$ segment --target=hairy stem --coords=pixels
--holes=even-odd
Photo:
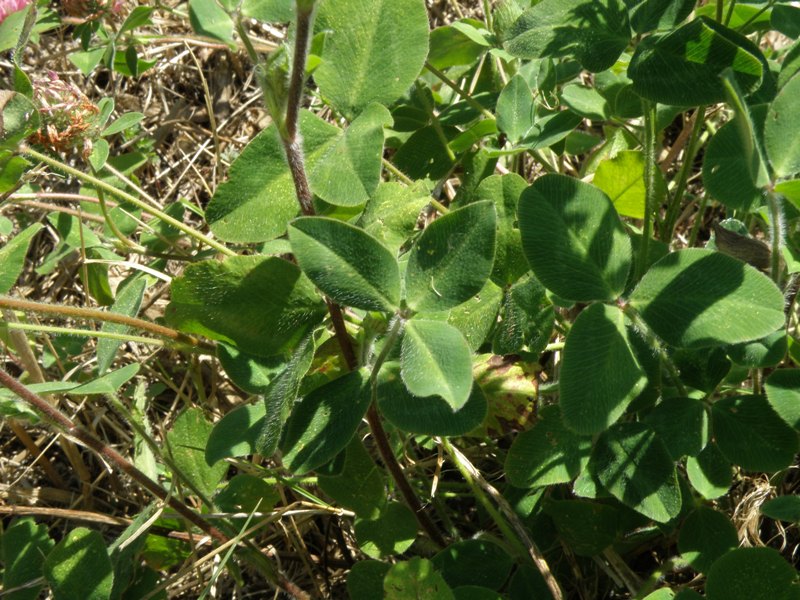
[[[685,149],[684,154],[683,161],[671,203],[668,210],[661,232],[661,239],[665,241],[671,240],[690,174],[691,174],[697,149],[697,145],[705,120],[705,106],[700,106],[695,112],[693,118],[693,123],[690,138]]]
[[[313,25],[315,0],[296,0],[297,13],[296,36],[285,118],[281,120],[281,115],[272,115],[275,121],[283,124],[281,135],[284,148],[302,213],[308,217],[316,214],[305,168],[302,140],[298,132],[299,109],[302,104],[305,79],[305,67],[308,54],[309,35]],[[394,454],[373,401],[369,407],[366,417],[382,459],[409,507],[415,514],[422,529],[440,546],[445,545],[441,534],[430,519],[404,473]],[[326,302],[335,334],[345,360],[350,370],[358,369],[358,358],[346,329],[341,309],[332,299],[326,297]]]
[[[213,347],[197,338],[182,333],[170,328],[138,318],[102,310],[56,304],[43,303],[0,295],[0,309],[7,309],[59,315],[60,316],[115,323],[148,332],[181,343],[200,348],[211,353],[215,351]]]
[[[655,182],[656,158],[655,105],[649,102],[645,102],[644,120],[645,136],[644,148],[645,172],[644,171],[646,192],[644,217],[642,231],[641,242],[638,259],[636,263],[636,280],[640,280],[647,268],[650,242],[653,230],[653,221],[655,214],[655,208],[656,195]]]

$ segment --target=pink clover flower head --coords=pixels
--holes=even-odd
[[[27,6],[32,3],[32,0],[0,0],[0,24],[10,15],[23,9]]]

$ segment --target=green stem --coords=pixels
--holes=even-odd
[[[188,226],[160,210],[140,200],[134,196],[107,183],[35,150],[26,145],[21,145],[18,150],[20,154],[28,156],[46,164],[51,167],[87,183],[139,208],[144,212],[156,217],[198,241],[205,244],[223,254],[234,257],[236,253],[218,242]]]
[[[781,271],[781,257],[784,238],[784,216],[782,206],[783,196],[772,191],[767,191],[766,196],[770,213],[771,243],[771,275],[774,282],[780,287]]]
[[[37,324],[17,323],[9,322],[5,324],[8,329],[67,335],[102,338],[116,340],[126,342],[132,342],[141,343],[165,347],[165,342],[159,339],[128,335],[104,331],[88,330]]]
[[[451,89],[472,107],[485,117],[492,120],[496,120],[496,116],[474,99],[470,93],[459,86],[449,78],[441,71],[426,61],[425,68]]]
[[[724,22],[723,24],[727,26],[729,24],[733,14],[735,8],[736,2],[736,0],[730,0],[727,13],[725,17]]]
[[[642,335],[647,343],[658,355],[661,363],[666,369],[672,383],[678,391],[681,396],[687,396],[688,393],[681,380],[679,371],[661,342],[655,334],[644,321],[635,309],[627,303],[622,309],[625,314],[634,326]]]
[[[440,123],[438,118],[435,113],[434,108],[430,103],[424,87],[418,81],[415,81],[415,85],[418,94],[430,119],[435,132],[440,142],[445,149],[449,159],[451,162],[455,163],[457,158],[449,145],[449,142]]]
[[[382,158],[382,163],[385,168],[393,175],[399,180],[403,183],[408,186],[413,186],[415,182],[399,169],[389,161],[385,158]]]
[[[563,600],[564,595],[558,582],[553,575],[543,555],[528,534],[524,526],[508,502],[481,474],[477,469],[462,452],[451,444],[447,438],[440,438],[440,443],[469,485],[478,501],[483,505],[507,540],[521,554],[530,557],[532,561],[543,577],[554,600]],[[499,509],[499,511],[490,500],[490,496]]]
[[[128,239],[120,230],[113,219],[111,218],[105,198],[105,194],[102,189],[98,188],[97,191],[99,204],[106,224],[117,239],[126,247],[143,253],[146,249],[138,244]],[[97,177],[97,174],[94,168],[90,166],[93,176]]]
[[[636,266],[635,281],[641,279],[648,266],[648,262],[650,239],[653,229],[653,220],[655,212],[656,194],[655,184],[656,154],[656,123],[655,104],[645,100],[644,115],[645,141],[644,146],[645,173],[644,171],[646,192],[644,217],[639,254]]]
[[[311,216],[316,215],[306,173],[302,138],[297,133],[297,121],[302,101],[306,62],[308,51],[308,37],[312,29],[315,0],[296,0],[297,15],[295,51],[292,65],[286,114],[281,131],[282,140],[295,187],[295,192],[303,214]],[[442,536],[426,512],[398,462],[382,424],[374,401],[367,410],[366,418],[382,459],[409,507],[414,513],[422,529],[442,548],[445,544]],[[325,298],[328,310],[338,343],[349,370],[358,369],[358,359],[347,331],[340,305],[329,298]],[[273,115],[273,119],[281,123],[281,115]]]
[[[690,174],[691,175],[694,164],[694,160],[697,150],[697,145],[705,120],[705,106],[700,106],[695,113],[691,134],[684,153],[684,159],[670,206],[663,225],[661,239],[666,241],[672,239],[673,233],[682,203]]]
[[[215,348],[199,339],[155,323],[113,312],[81,307],[55,304],[43,303],[0,295],[0,308],[6,309],[57,315],[61,316],[115,323],[144,331],[194,347],[198,347],[212,354],[216,353]]]
[[[705,211],[708,201],[708,193],[703,193],[700,204],[698,208],[696,217],[691,230],[688,242],[688,247],[695,247]]]

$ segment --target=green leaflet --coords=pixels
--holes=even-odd
[[[732,462],[746,470],[774,472],[790,466],[798,449],[798,433],[782,420],[763,396],[724,397],[715,402],[712,408],[712,422],[716,441],[722,454]]]
[[[301,268],[317,287],[338,303],[367,310],[394,311],[400,300],[400,273],[399,266],[391,251],[363,230],[338,220],[321,217],[304,217],[293,221],[289,228],[289,237],[293,251]]]
[[[591,442],[589,438],[579,436],[565,427],[561,420],[558,407],[549,405],[540,411],[540,419],[532,428],[519,434],[514,440],[507,454],[504,467],[510,482],[517,487],[537,487],[569,482],[585,469],[591,449]]]
[[[471,367],[471,351],[461,333],[451,325],[441,321],[414,319],[406,324],[401,349],[401,376],[409,392],[422,398],[435,395],[441,396],[454,411],[462,408],[469,398],[473,383]]]
[[[681,507],[681,492],[674,463],[662,441],[651,429],[640,423],[621,423],[604,432],[597,441],[589,463],[589,469],[612,495],[629,507],[657,522],[665,523],[679,515]]]
[[[737,530],[729,518],[724,514],[708,507],[700,506],[687,517],[682,526],[678,540],[678,549],[682,557],[697,571],[707,573],[714,561],[739,545]]]
[[[242,243],[267,241],[284,234],[287,222],[300,211],[293,181],[276,127],[271,125],[250,141],[231,167],[228,180],[219,185],[206,210],[205,218],[214,234],[225,241]],[[340,206],[358,206],[366,202],[380,181],[383,128],[390,120],[388,112],[383,106],[371,105],[343,131],[307,111],[301,112],[299,127],[302,135],[307,169],[311,191],[328,203]]]
[[[296,474],[302,474],[317,468],[333,458],[349,444],[371,401],[371,392],[369,382],[369,374],[364,368],[342,376],[314,390],[295,405],[287,423],[281,447],[283,451],[283,462],[290,471]]]
[[[709,571],[706,586],[706,599],[711,600],[791,600],[797,597],[797,572],[794,567],[785,561],[777,550],[766,548],[738,548],[729,552],[716,561]]]
[[[794,77],[783,87],[769,107],[765,124],[764,137],[765,145],[774,174],[776,178],[785,178],[800,172],[800,140],[798,136],[787,133],[796,131],[800,126],[800,110],[797,104],[797,98],[800,93],[800,78]]]
[[[724,254],[702,249],[687,249],[669,254],[651,267],[630,296],[630,304],[637,310],[648,325],[665,341],[673,346],[698,348],[743,342],[764,337],[781,327],[784,323],[783,296],[771,280],[750,266]]]
[[[228,470],[228,464],[223,462],[212,464],[206,461],[206,448],[214,427],[204,416],[202,410],[195,408],[189,408],[182,413],[175,422],[172,429],[167,436],[168,446],[171,452],[173,460],[184,476],[188,478],[197,489],[208,497],[212,495],[220,481],[224,478]]]
[[[409,307],[417,311],[432,311],[449,309],[470,299],[482,289],[491,273],[494,259],[496,234],[496,212],[492,203],[484,201],[470,204],[438,218],[425,229],[410,251],[406,273],[406,299]]]
[[[387,363],[381,370],[378,380],[377,395],[378,407],[381,413],[391,424],[405,432],[439,436],[454,436],[466,434],[481,425],[487,413],[487,401],[484,393],[477,385],[473,385],[466,403],[457,410],[453,410],[453,405],[440,396],[436,395],[420,398],[410,393],[400,376],[398,363]]]
[[[0,250],[0,294],[6,294],[11,290],[22,271],[24,267],[24,263],[32,237],[42,229],[42,224],[37,223],[28,227],[6,243]]]
[[[505,49],[514,56],[521,58],[533,58],[575,56],[588,71],[599,72],[610,68],[628,45],[631,35],[626,6],[621,0],[543,0],[525,11],[508,32]]]
[[[48,555],[44,563],[44,574],[56,598],[82,598],[88,600],[107,600],[111,597],[114,575],[112,565],[101,533],[82,527],[70,530]]]
[[[627,407],[646,386],[647,379],[630,346],[624,316],[618,308],[601,304],[593,304],[579,315],[568,335],[565,346],[560,381],[560,404],[565,423],[572,430],[581,434],[594,434],[605,430],[621,416]]]
[[[172,283],[172,301],[167,309],[167,320],[180,330],[231,343],[242,351],[257,356],[270,356],[278,353],[299,340],[308,329],[320,321],[325,313],[325,307],[313,285],[294,264],[276,257],[252,256],[235,256],[222,262],[208,261],[192,264]]]
[[[624,289],[632,258],[630,241],[610,200],[603,192],[591,185],[563,175],[544,175],[522,193],[519,203],[519,224],[524,252],[537,278],[547,288],[564,299],[583,302],[594,300],[615,300]]]
[[[428,20],[423,0],[375,0],[365,3],[358,0],[327,0],[320,5],[318,19],[321,26],[331,31],[327,37],[321,63],[314,76],[322,95],[340,112],[351,119],[372,102],[390,104],[404,93],[411,86],[421,70],[428,52]]]
[[[718,103],[725,100],[725,89],[720,76],[725,69],[732,69],[737,83],[745,93],[752,91],[760,84],[762,77],[762,66],[759,48],[742,35],[702,16],[665,35],[651,36],[638,45],[628,69],[628,75],[633,81],[634,90],[641,96],[658,103],[682,106],[689,106]]]

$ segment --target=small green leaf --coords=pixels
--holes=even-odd
[[[346,374],[316,389],[296,404],[286,425],[284,438],[281,444],[283,452],[283,462],[291,472],[300,475],[319,467],[334,457],[349,444],[371,401],[371,397],[368,372],[363,369]]]
[[[517,206],[520,196],[527,186],[527,182],[516,173],[506,175],[493,175],[483,179],[474,194],[475,200],[489,200],[494,203],[497,213],[497,239],[495,259],[491,277],[493,281],[499,285],[507,285],[515,282],[528,270],[520,242],[520,234],[517,222]]]
[[[369,104],[338,138],[321,152],[308,171],[309,183],[313,192],[323,200],[337,206],[359,206],[365,204],[372,195],[380,182],[382,166],[381,162],[384,138],[384,126],[392,125],[392,119],[387,109],[380,104]]]
[[[369,559],[359,561],[354,564],[347,575],[347,592],[351,600],[371,600],[384,597],[383,582],[386,575],[392,566],[388,563]]]
[[[211,430],[205,450],[205,460],[208,465],[213,465],[224,458],[233,457],[243,457],[254,453],[256,442],[264,426],[266,407],[262,401],[255,404],[240,406],[231,411],[215,424]]]
[[[122,115],[102,131],[101,135],[104,137],[122,132],[137,124],[144,118],[144,114],[137,112],[129,112]]]
[[[274,22],[283,23],[291,21],[294,17],[294,4],[293,0],[244,0],[241,4],[241,9],[243,16],[266,22]]]
[[[256,441],[255,449],[260,455],[271,456],[276,451],[284,425],[289,417],[290,409],[297,397],[303,378],[311,367],[313,361],[315,348],[313,337],[310,333],[294,350],[290,359],[286,366],[270,383],[264,392],[265,417],[262,429]]]
[[[784,324],[783,295],[771,280],[748,265],[721,253],[698,249],[687,249],[669,254],[650,268],[630,297],[630,304],[640,312],[643,319],[664,341],[675,346],[696,348],[744,342],[763,337],[780,328]]]
[[[722,453],[732,462],[747,470],[773,472],[778,471],[792,464],[795,454],[799,449],[797,432],[780,418],[763,396],[724,397],[713,404],[712,410],[713,428],[716,441]]]
[[[182,331],[204,335],[210,338],[231,343],[241,350],[257,356],[271,356],[298,341],[308,329],[320,321],[325,312],[325,307],[312,284],[295,265],[277,257],[249,256],[235,256],[222,262],[206,261],[189,265],[181,276],[172,281],[172,300],[167,309],[167,320]]]
[[[449,545],[434,556],[431,561],[450,587],[471,586],[480,586],[494,590],[500,589],[505,582],[514,564],[512,557],[499,545],[488,540],[474,539],[467,539]]]
[[[696,570],[703,573],[707,573],[713,562],[739,545],[738,537],[736,528],[727,516],[720,512],[704,506],[700,506],[687,517],[682,526],[678,540],[678,549],[682,557]]]
[[[687,457],[686,467],[687,475],[692,487],[706,499],[711,500],[718,498],[727,493],[732,483],[732,467],[729,461],[724,457],[715,443],[709,443],[697,457]]]
[[[221,239],[231,242],[246,243],[269,241],[284,234],[288,221],[298,213],[299,206],[292,178],[276,126],[272,124],[250,141],[231,167],[228,180],[218,186],[205,212],[206,221],[214,234]],[[341,130],[307,111],[301,111],[299,127],[303,140],[307,171],[312,172],[317,162],[342,135]]]
[[[597,442],[589,463],[589,469],[612,495],[629,507],[657,522],[665,523],[679,515],[681,507],[681,491],[674,463],[663,443],[651,429],[640,423],[621,423],[604,432]]]
[[[471,350],[476,351],[483,345],[496,322],[497,316],[503,297],[503,290],[489,279],[479,293],[469,300],[451,309],[447,318],[447,322],[457,328],[463,335]]]
[[[406,92],[421,71],[428,51],[428,17],[423,0],[375,0],[366,4],[358,0],[325,0],[320,7],[318,18],[322,25],[331,32],[327,37],[321,63],[314,75],[322,96],[329,100],[342,114],[351,119],[372,102],[390,104]]]
[[[233,513],[268,512],[281,500],[281,496],[275,487],[265,482],[262,478],[247,474],[238,474],[231,479],[219,493],[215,496],[214,501],[221,511]]]
[[[579,315],[568,334],[565,346],[560,379],[560,404],[565,424],[574,431],[581,434],[594,434],[604,431],[622,415],[627,407],[646,386],[647,379],[630,346],[624,315],[616,307],[594,303]]]
[[[532,488],[569,482],[585,469],[588,462],[591,449],[591,439],[577,435],[563,425],[558,406],[547,406],[540,411],[539,419],[532,428],[519,434],[514,440],[506,456],[505,467],[506,474],[513,487]]]
[[[407,388],[413,395],[423,398],[436,395],[441,396],[454,411],[463,407],[469,398],[473,383],[471,368],[471,352],[461,333],[452,326],[444,322],[417,319],[409,321],[406,325],[401,348],[401,376]]]
[[[404,504],[397,502],[389,502],[375,518],[356,518],[354,525],[354,530],[357,542],[361,550],[369,557],[378,558],[404,553],[413,543],[417,534],[417,521],[412,511]]]
[[[624,289],[632,259],[631,244],[617,213],[608,197],[596,187],[564,175],[544,175],[522,193],[519,203],[519,224],[524,252],[537,278],[547,288],[564,299],[581,302],[616,299]]]
[[[761,512],[767,517],[778,520],[800,523],[800,496],[791,495],[777,497],[770,500],[761,505]]]
[[[128,282],[125,286],[118,290],[114,303],[109,310],[114,313],[135,317],[138,313],[147,283],[145,278],[139,277]],[[97,342],[97,371],[99,375],[104,374],[112,364],[122,341],[105,338],[99,338]],[[124,334],[130,333],[130,327],[120,324],[104,322],[100,331]]]
[[[363,230],[338,220],[320,217],[304,217],[293,221],[289,228],[289,240],[300,267],[316,286],[334,300],[344,305],[367,310],[394,311],[400,300],[400,275],[399,266],[391,251]]]
[[[715,562],[709,571],[706,586],[706,597],[710,600],[791,600],[797,597],[796,591],[798,575],[794,567],[785,561],[777,550],[765,548],[739,548],[729,552]]]
[[[0,150],[6,150],[15,151],[18,143],[38,129],[40,122],[39,114],[32,102],[23,94],[6,90],[0,90]]]
[[[694,0],[625,0],[629,8],[632,28],[638,33],[645,33],[657,29],[670,29],[678,25],[689,16],[695,6]]]
[[[406,292],[408,305],[416,311],[429,310],[446,310],[468,300],[480,291],[491,274],[495,251],[496,229],[496,210],[491,202],[476,202],[450,212],[431,223],[424,231],[411,250],[406,271]]]
[[[217,346],[217,357],[226,374],[234,384],[249,393],[256,394],[263,393],[272,379],[280,373],[285,366],[286,360],[284,356],[280,355],[269,357],[260,357],[242,352],[230,345],[220,342]]]
[[[783,360],[788,348],[786,329],[780,329],[764,338],[728,347],[727,351],[728,355],[736,364],[752,368],[764,368],[777,366]]]
[[[776,29],[788,37],[796,40],[800,35],[800,9],[796,6],[786,3],[778,3],[772,7],[770,23],[772,29]]]
[[[627,10],[622,0],[543,0],[525,11],[508,32],[505,49],[515,57],[527,59],[551,57],[575,56],[588,71],[597,72],[610,68],[628,45],[631,37]]]
[[[32,518],[26,517],[16,521],[4,530],[1,537],[2,559],[4,566],[2,582],[4,591],[21,586],[41,577],[45,557],[54,546],[54,542],[49,538],[47,525],[37,525]],[[36,600],[43,585],[35,585],[13,592],[6,592],[3,597],[7,600]]]
[[[140,364],[136,363],[132,363],[114,371],[108,372],[102,376],[77,386],[68,391],[66,393],[77,395],[112,394],[117,393],[123,385],[132,379],[140,371]]]
[[[433,436],[454,436],[466,434],[481,425],[487,413],[487,400],[482,390],[477,386],[473,386],[466,403],[460,408],[454,411],[452,405],[440,396],[435,395],[422,398],[411,395],[400,377],[398,363],[386,363],[379,374],[377,396],[379,410],[390,423],[402,431]]]
[[[764,386],[769,403],[778,415],[788,424],[796,430],[800,430],[800,369],[782,369],[774,372],[767,377]]]
[[[197,489],[208,497],[212,495],[217,485],[223,478],[228,470],[228,464],[223,462],[210,466],[206,461],[205,455],[208,442],[214,426],[204,416],[202,410],[195,408],[189,408],[180,415],[167,435],[168,446],[171,452],[173,460],[184,476],[188,478]]]
[[[455,600],[453,593],[443,578],[435,569],[431,561],[419,557],[415,557],[407,561],[397,563],[391,567],[384,579],[384,600],[419,600],[423,599],[438,600]]]
[[[702,16],[665,35],[650,36],[639,44],[628,68],[628,75],[633,81],[634,90],[641,96],[655,102],[671,105],[688,106],[719,103],[726,99],[724,86],[720,76],[725,69],[732,69],[739,87],[747,93],[757,88],[762,78],[762,64],[758,47],[742,35]]]
[[[544,512],[552,518],[561,538],[577,556],[593,556],[599,554],[616,540],[617,532],[620,527],[619,511],[612,507],[595,502],[583,500],[567,500],[555,501],[548,499],[544,506]]]
[[[99,532],[80,527],[69,531],[48,555],[44,563],[44,574],[56,598],[65,599],[108,600],[111,595],[114,577],[113,568],[103,538]]]
[[[526,80],[519,74],[515,74],[501,92],[497,102],[497,127],[506,134],[512,143],[516,143],[525,137],[534,124],[535,115],[532,91]]]
[[[645,417],[644,422],[656,432],[658,436],[665,444],[670,454],[674,460],[678,460],[684,456],[697,456],[706,445],[709,439],[709,430],[708,415],[702,402],[691,398],[677,397],[664,399]]]
[[[545,348],[550,339],[555,320],[555,312],[543,286],[531,274],[522,278],[506,290],[503,306],[500,314],[501,320],[496,328],[491,349],[496,355],[525,354],[537,357]]]
[[[645,180],[645,163],[643,151],[621,151],[615,157],[604,160],[598,165],[593,182],[600,189],[608,195],[617,211],[621,215],[639,219],[644,218],[646,189]],[[661,203],[666,193],[666,184],[661,173],[660,169],[655,169],[655,196],[657,205]]]
[[[382,182],[378,186],[374,194],[367,204],[361,218],[360,223],[364,230],[390,249],[396,254],[414,232],[420,215],[425,206],[430,203],[430,197],[427,191],[421,186],[406,186],[397,182]]]
[[[360,439],[354,438],[346,449],[344,463],[341,472],[334,476],[318,475],[318,484],[323,491],[340,505],[353,511],[361,518],[368,519],[375,518],[386,501],[386,493],[383,472],[377,466],[367,451]]]
[[[783,87],[769,107],[765,124],[764,137],[765,145],[774,174],[778,178],[785,178],[800,172],[800,140],[790,133],[797,130],[800,126],[800,113],[796,100],[800,91],[800,78],[794,77]]]
[[[447,25],[434,29],[430,34],[430,51],[428,55],[428,62],[436,68],[441,70],[458,65],[471,65],[487,50],[486,46],[472,39],[453,25]],[[468,22],[474,22],[474,20],[464,19]]]
[[[23,270],[27,253],[32,239],[42,228],[41,223],[34,223],[8,241],[0,250],[0,294],[7,294],[13,287]]]
[[[214,0],[189,0],[189,16],[192,27],[196,33],[226,42],[232,42],[233,38],[234,24],[232,19],[218,3]]]

